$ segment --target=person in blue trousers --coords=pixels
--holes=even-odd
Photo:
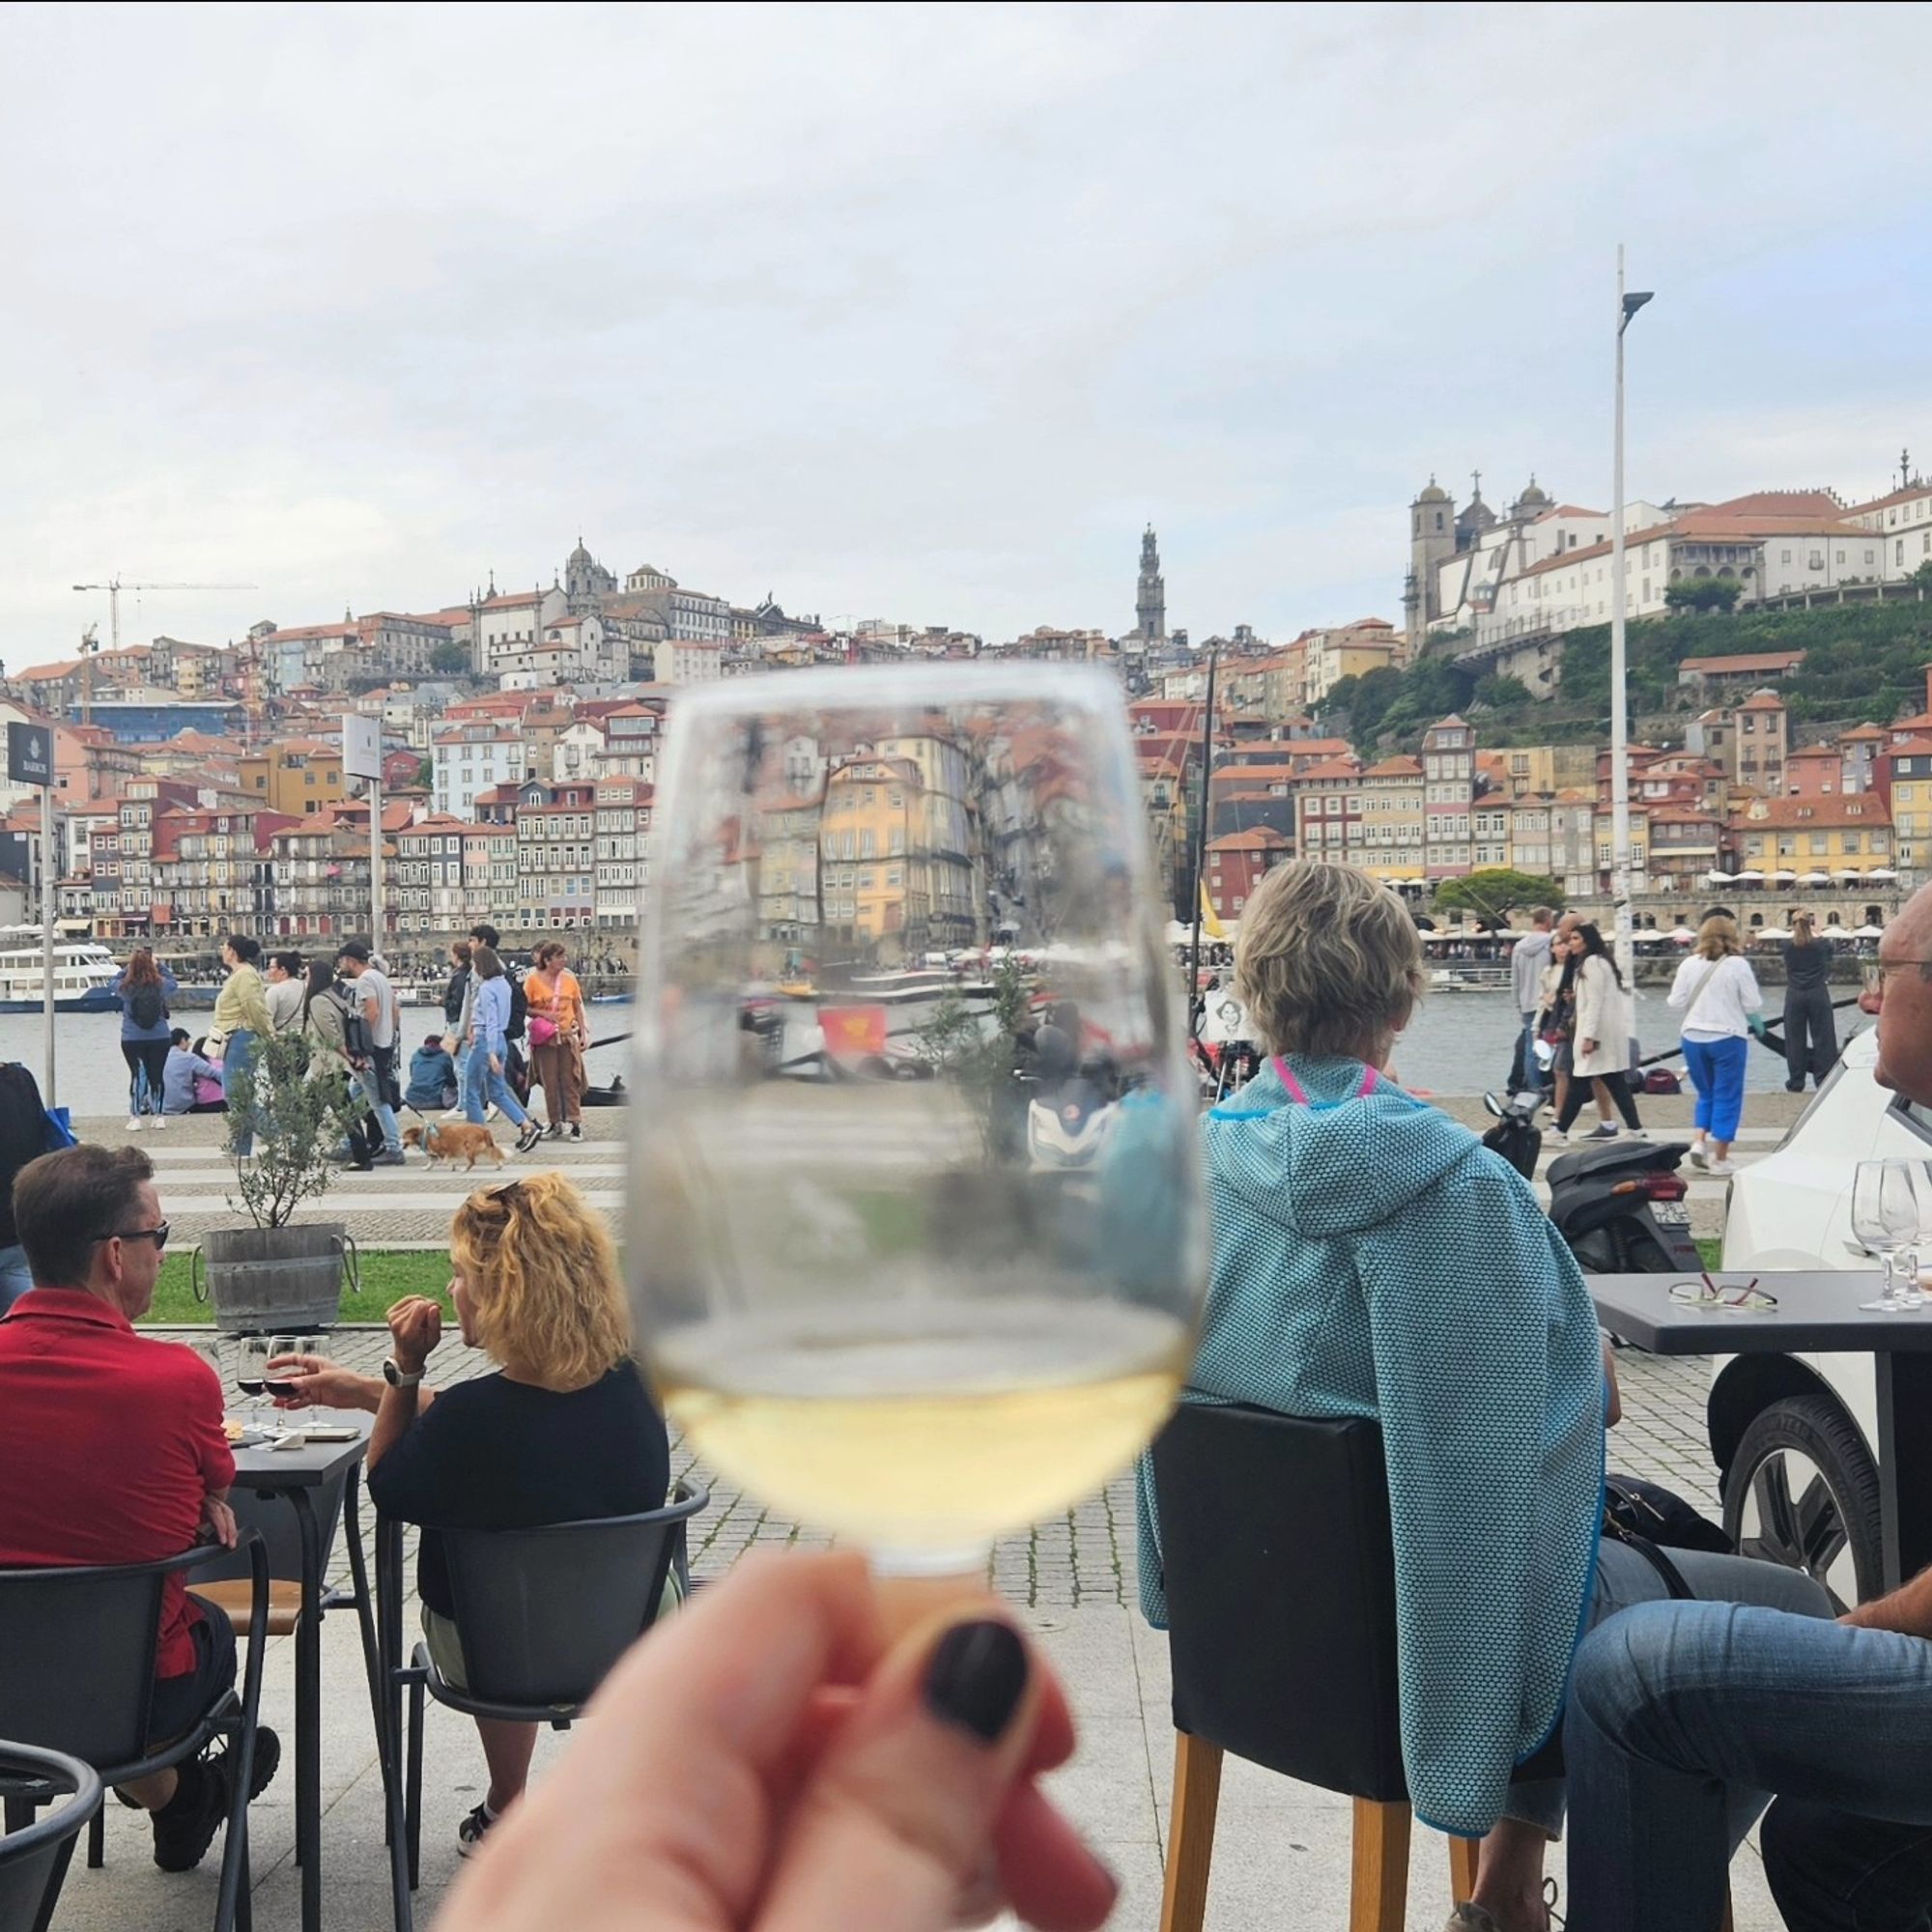
[[[510,1015],[509,982],[499,956],[494,948],[480,943],[472,949],[470,963],[475,985],[471,1006],[470,1049],[468,1065],[465,1100],[467,1118],[474,1124],[484,1124],[488,1106],[494,1102],[519,1129],[517,1151],[526,1151],[541,1136],[542,1130],[518,1100],[505,1075],[508,1060],[507,1027]]]
[[[176,979],[156,961],[151,948],[138,948],[109,986],[109,991],[119,999],[121,1014],[121,1047],[129,1071],[128,1130],[136,1130],[151,1114],[156,1128],[165,1125],[163,1074],[171,1041],[171,1022],[167,1001],[179,991]]]

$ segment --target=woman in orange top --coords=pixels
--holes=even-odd
[[[542,1086],[549,1122],[548,1138],[562,1138],[567,1121],[570,1139],[582,1139],[581,1111],[585,1074],[583,1053],[588,1044],[584,1001],[581,983],[565,963],[566,950],[561,942],[549,939],[534,949],[532,968],[523,982],[528,1012],[527,1037],[534,1067],[533,1080]]]

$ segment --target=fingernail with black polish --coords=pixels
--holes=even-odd
[[[948,1631],[934,1650],[923,1680],[923,1694],[929,1709],[944,1721],[969,1731],[985,1744],[995,1743],[1012,1719],[1027,1688],[1029,1666],[1025,1643],[1012,1626],[995,1619],[962,1623]]]

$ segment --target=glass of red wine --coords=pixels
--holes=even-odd
[[[266,1379],[267,1393],[272,1398],[291,1391],[296,1384],[297,1375],[289,1358],[311,1355],[319,1351],[320,1338],[314,1334],[280,1334],[271,1338],[270,1361],[274,1367]]]
[[[261,1334],[247,1334],[239,1338],[236,1356],[236,1380],[238,1388],[249,1399],[249,1409],[252,1420],[259,1425],[267,1387],[267,1365],[275,1350],[273,1338]]]

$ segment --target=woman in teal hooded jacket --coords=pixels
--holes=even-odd
[[[1475,1899],[1451,1919],[1460,1932],[1540,1925],[1542,1848],[1561,1824],[1560,1783],[1511,1784],[1512,1772],[1551,1735],[1561,1713],[1573,1654],[1588,1622],[1663,1586],[1640,1555],[1611,1545],[1599,1577],[1606,1387],[1596,1314],[1577,1264],[1525,1180],[1466,1129],[1380,1074],[1422,984],[1421,946],[1406,907],[1363,872],[1307,861],[1271,871],[1244,908],[1235,984],[1272,1061],[1205,1122],[1214,1245],[1209,1299],[1186,1399],[1250,1403],[1299,1416],[1374,1416],[1382,1427],[1395,1552],[1402,1740],[1416,1814],[1443,1832],[1486,1838]],[[1804,1577],[1736,1558],[1685,1560],[1696,1593],[1822,1609]],[[1140,1488],[1142,1609],[1164,1625],[1165,1595],[1151,1471],[1144,1459]]]

